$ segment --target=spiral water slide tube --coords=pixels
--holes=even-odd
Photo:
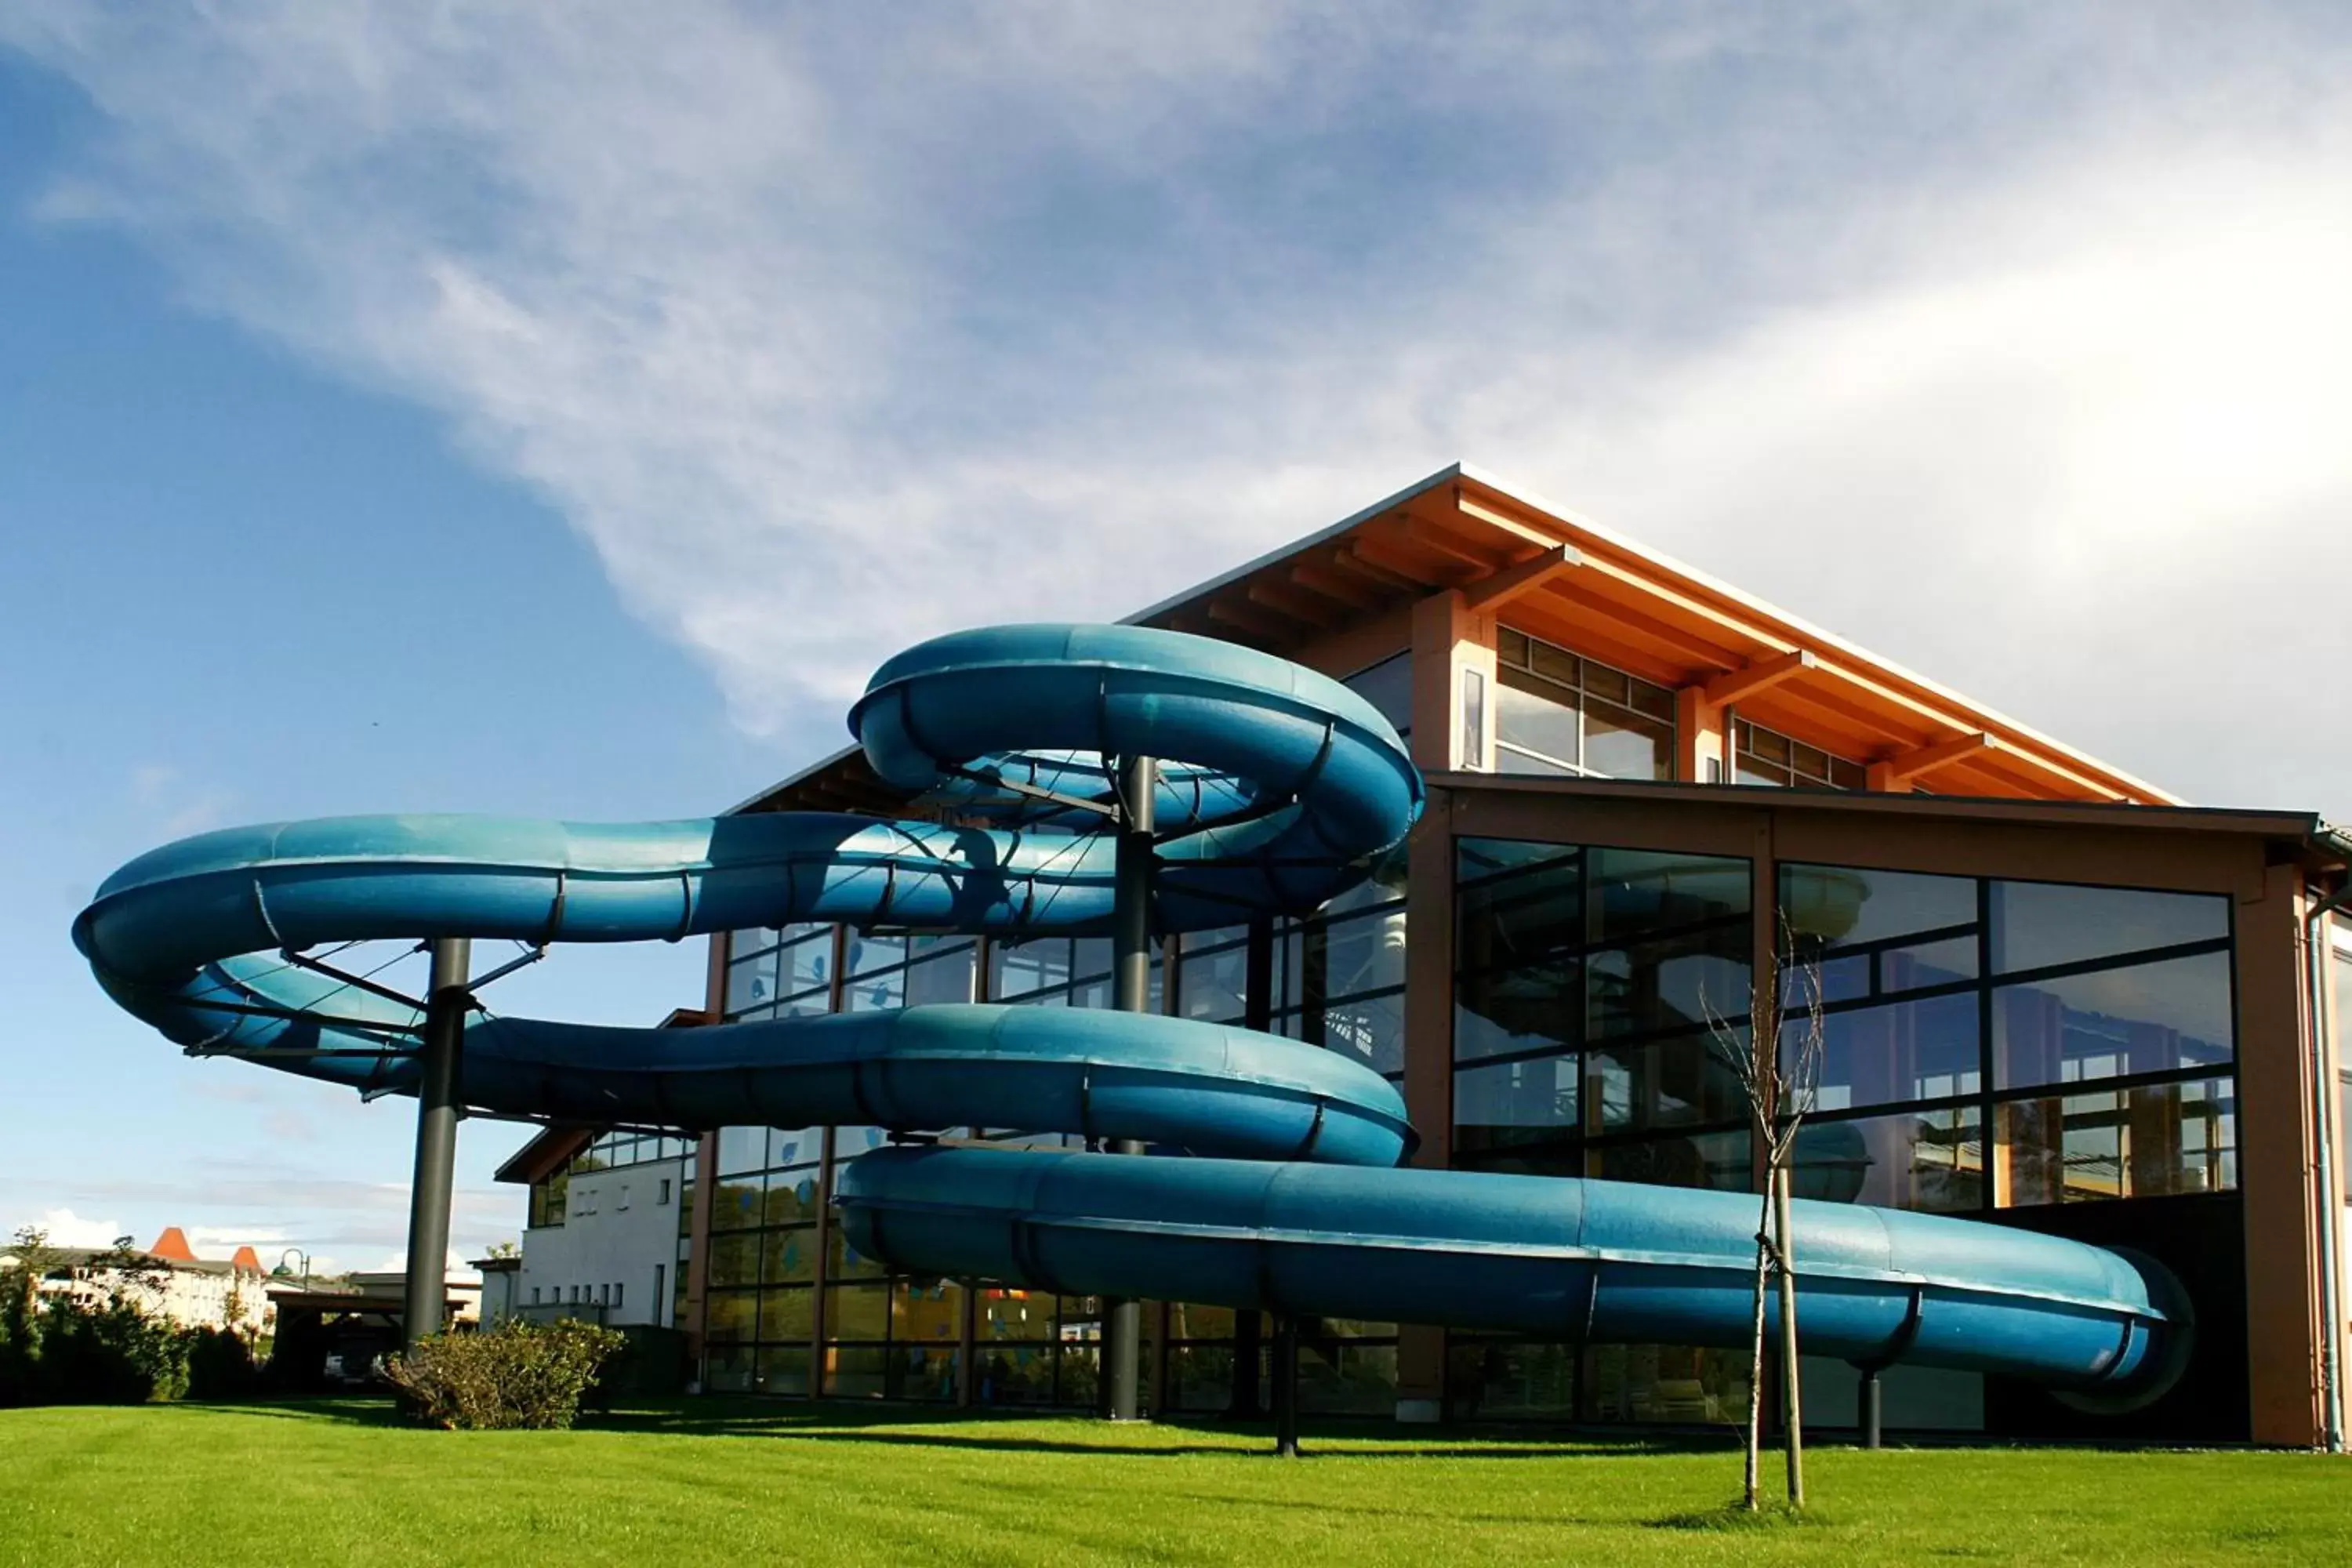
[[[415,1010],[296,960],[360,939],[504,938],[532,943],[657,940],[809,921],[1024,936],[1102,931],[1112,915],[1114,845],[1097,811],[1114,756],[1161,758],[1153,923],[1162,932],[1224,927],[1253,914],[1308,910],[1358,881],[1417,819],[1423,786],[1391,727],[1346,687],[1280,659],[1212,640],[1134,626],[991,627],[927,642],[883,666],[850,718],[874,769],[961,826],[796,812],[613,826],[461,816],[358,816],[222,830],[173,843],[125,865],[75,921],[74,939],[113,998],[178,1043],[374,1092],[415,1092]],[[1582,1180],[1398,1168],[1415,1142],[1396,1088],[1340,1054],[1235,1027],[1128,1013],[971,1005],[662,1031],[469,1015],[462,1052],[462,1101],[477,1113],[703,1130],[723,1124],[871,1123],[906,1131],[974,1124],[1143,1141],[1172,1157],[904,1144],[860,1156],[837,1183],[837,1203],[854,1245],[903,1270],[1050,1289],[1612,1341],[1739,1346],[1748,1338],[1756,1200],[1737,1194]],[[2177,1283],[2157,1264],[2071,1241],[1951,1218],[1801,1200],[1800,1325],[1805,1349],[1873,1366],[1900,1362],[2030,1377],[2089,1401],[2125,1405],[2155,1396],[2177,1376],[2189,1331]]]

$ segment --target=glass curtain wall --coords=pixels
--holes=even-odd
[[[1793,1180],[1800,1195],[1948,1214],[2235,1190],[2237,1146],[2231,908],[2216,896],[1782,863],[1776,888],[1798,962],[1820,975],[1823,1047],[1821,1108],[1800,1139]],[[1709,1016],[1744,1021],[1752,929],[1748,861],[1468,837],[1457,841],[1454,1163],[1462,1167],[1753,1190],[1742,1100],[1708,1046]],[[1449,1396],[1455,1414],[1692,1422],[1735,1418],[1745,1398],[1744,1364],[1677,1347],[1572,1347],[1456,1333],[1449,1341]],[[1920,1402],[1980,1423],[1980,1394],[1939,1385]],[[1796,1009],[1784,1027],[1809,1028],[1810,1016]]]
[[[1806,1195],[1944,1212],[2234,1190],[2237,1155],[2231,910],[2225,897],[1990,879],[1968,879],[1790,863],[1780,868],[1780,896],[1801,961],[1820,973],[1824,1047],[1820,1115],[1801,1140],[1794,1182]]]
[[[1752,871],[1748,859],[1465,837],[1457,841],[1454,1165],[1464,1168],[1737,1190],[1751,1188],[1749,1141],[1739,1089],[1713,1046],[1714,1019],[1735,1032],[1748,1007],[1753,934]],[[1738,1353],[1658,1344],[1589,1346],[1459,1332],[1448,1336],[1448,1406],[1458,1418],[1533,1416],[1601,1422],[1717,1423],[1743,1419],[1747,1397],[1746,1359]]]

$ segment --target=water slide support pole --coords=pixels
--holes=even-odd
[[[1150,966],[1153,945],[1150,927],[1158,765],[1150,756],[1127,756],[1120,761],[1118,794],[1121,805],[1116,848],[1113,929],[1113,1006],[1119,1011],[1140,1014],[1150,1010]],[[1140,1303],[1120,1297],[1104,1300],[1102,1384],[1105,1414],[1111,1421],[1133,1421],[1139,1417]],[[1142,1142],[1118,1138],[1108,1144],[1112,1154],[1142,1154]]]
[[[1276,1457],[1294,1458],[1298,1456],[1298,1380],[1299,1360],[1298,1324],[1297,1317],[1287,1312],[1276,1314],[1273,1354],[1273,1403],[1276,1429]]]
[[[1864,1448],[1874,1450],[1882,1447],[1883,1398],[1879,1367],[1874,1365],[1862,1368],[1858,1394],[1858,1425],[1861,1430],[1861,1444]]]
[[[445,938],[433,941],[419,1066],[417,1126],[408,1231],[402,1342],[404,1352],[413,1349],[422,1338],[443,1331],[446,1300],[446,1264],[458,1113],[462,1036],[469,1005],[470,939]]]

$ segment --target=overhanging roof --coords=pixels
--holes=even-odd
[[[1751,805],[1783,812],[1882,816],[1958,822],[2117,829],[2155,833],[2236,835],[2299,847],[2315,867],[2343,864],[2344,849],[2330,841],[2331,830],[2315,813],[2064,800],[2029,800],[1752,785],[1728,786],[1669,782],[1448,772],[1426,775],[1432,791],[1536,794],[1581,799],[1664,801],[1726,808]]]
[[[1736,704],[1740,716],[1856,762],[1881,763],[1901,785],[1918,779],[1943,795],[2179,805],[2178,797],[1730,586],[1467,465],[1455,463],[1322,530],[1128,616],[1131,624],[1159,626],[1289,654],[1449,589],[1529,632],[1670,688],[1702,687]],[[739,805],[734,810],[821,809],[889,815],[910,797],[878,779],[853,745]]]

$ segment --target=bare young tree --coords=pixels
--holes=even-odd
[[[1764,1156],[1766,1177],[1756,1237],[1748,1407],[1745,1447],[1744,1505],[1751,1512],[1759,1507],[1761,1400],[1767,1328],[1767,1284],[1776,1282],[1780,1322],[1780,1355],[1789,1505],[1804,1506],[1790,1173],[1800,1128],[1816,1106],[1824,1042],[1822,983],[1818,963],[1801,952],[1793,927],[1781,916],[1771,972],[1752,976],[1745,1028],[1735,1026],[1717,1013],[1701,992],[1713,1056],[1738,1082],[1748,1107],[1752,1135]]]

